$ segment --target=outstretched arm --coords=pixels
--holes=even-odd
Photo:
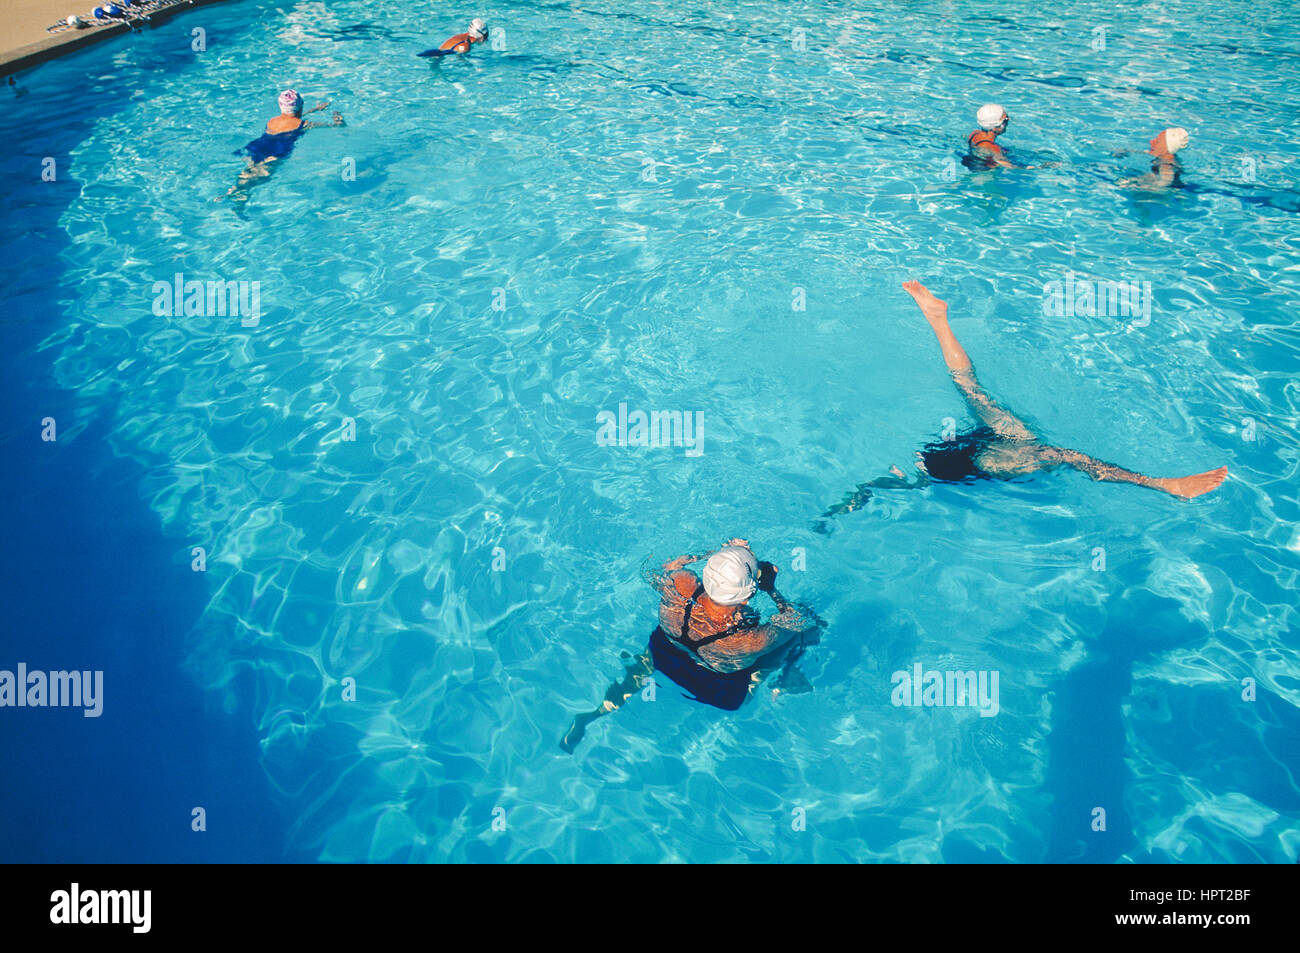
[[[336,110],[333,114],[332,121],[329,123],[306,121],[302,123],[302,130],[314,128],[332,126],[341,126],[345,124],[342,116]]]
[[[710,550],[705,552],[696,554],[685,554],[664,563],[662,569],[666,571],[676,571],[691,563],[704,559],[712,555],[716,550]],[[740,538],[734,538],[724,543],[722,547],[731,546],[749,547],[748,541]]]
[[[1062,448],[1041,446],[1032,449],[1047,465],[1067,465],[1099,481],[1128,483],[1159,490],[1184,499],[1190,499],[1208,492],[1218,487],[1227,476],[1227,466],[1189,476],[1176,478],[1152,477],[1113,465],[1079,452]]]
[[[826,520],[842,514],[850,513],[862,508],[872,498],[874,489],[913,489],[929,485],[929,480],[924,473],[918,473],[914,482],[909,482],[897,466],[892,466],[890,476],[881,477],[859,484],[854,492],[845,495],[841,502],[834,505],[820,515],[811,527],[814,532],[829,534],[830,530]]]
[[[939,299],[916,279],[902,285],[916,302],[933,331],[940,346],[944,361],[954,382],[977,417],[1001,436],[1014,440],[1034,440],[1034,435],[1023,422],[993,401],[978,382],[969,357],[952,332],[947,319],[948,304]]]

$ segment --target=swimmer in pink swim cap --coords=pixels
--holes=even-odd
[[[303,99],[296,90],[288,89],[277,96],[280,114],[267,122],[263,135],[247,144],[235,153],[249,158],[248,165],[225,195],[213,200],[232,196],[235,201],[247,201],[249,187],[267,179],[275,162],[289,156],[298,137],[308,129],[329,125],[340,126],[344,124],[343,117],[336,111],[330,124],[303,120]],[[321,101],[309,113],[320,111],[330,106],[327,101]]]

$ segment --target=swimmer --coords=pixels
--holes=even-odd
[[[873,488],[916,488],[934,482],[948,483],[967,482],[977,479],[1011,479],[1064,466],[1080,471],[1097,481],[1127,483],[1159,490],[1181,499],[1192,499],[1217,488],[1227,476],[1227,466],[1189,476],[1173,478],[1151,477],[1101,461],[1080,452],[1044,444],[1022,421],[995,403],[977,381],[971,362],[947,324],[947,303],[938,299],[915,279],[903,285],[918,305],[937,338],[946,365],[957,388],[981,424],[973,430],[957,435],[956,439],[928,444],[918,455],[917,468],[919,472],[914,482],[909,481],[898,467],[891,467],[891,475],[858,486],[844,501],[828,510],[812,528],[819,532],[828,532],[824,519],[859,509],[871,496]]]
[[[996,137],[1006,131],[1010,118],[1002,106],[995,104],[986,104],[977,111],[977,121],[980,128],[968,136],[969,152],[966,165],[976,168],[992,168],[996,167],[1017,168],[1006,156],[1003,150],[996,142]]]
[[[437,49],[430,49],[422,52],[417,56],[426,57],[447,55],[453,53],[463,54],[468,52],[473,44],[486,41],[489,34],[488,27],[482,19],[476,18],[471,21],[467,31],[447,39]]]
[[[1123,179],[1118,183],[1122,186],[1155,190],[1181,187],[1181,166],[1175,154],[1189,145],[1190,137],[1186,129],[1179,127],[1171,127],[1161,132],[1150,141],[1148,153],[1156,157],[1152,160],[1151,171],[1141,176]]]
[[[297,139],[308,129],[330,125],[339,126],[344,124],[343,117],[335,110],[331,124],[303,120],[303,100],[295,90],[289,89],[281,93],[278,98],[280,114],[268,121],[263,135],[236,151],[234,155],[247,155],[248,165],[225,195],[217,197],[214,201],[233,196],[235,201],[246,201],[250,187],[269,179],[273,162],[289,156]],[[313,113],[327,108],[330,103],[322,101],[307,113]]]
[[[577,716],[560,746],[572,754],[590,723],[622,706],[631,696],[645,687],[656,670],[694,694],[694,699],[727,710],[737,710],[766,675],[785,665],[794,682],[802,678],[790,667],[806,645],[816,644],[818,631],[825,625],[810,609],[790,603],[774,588],[777,566],[756,560],[746,539],[732,539],[712,554],[684,555],[669,561],[647,579],[660,594],[659,621],[645,650],[628,665],[623,680],[610,687],[600,708]],[[749,602],[759,590],[768,593],[779,610],[765,623]],[[701,578],[684,566],[707,557]]]

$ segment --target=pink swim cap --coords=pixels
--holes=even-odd
[[[282,113],[289,114],[295,114],[301,109],[302,99],[300,95],[294,89],[288,89],[281,93],[278,98],[278,103]]]

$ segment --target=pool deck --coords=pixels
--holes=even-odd
[[[49,34],[45,28],[73,13],[86,20],[95,6],[106,4],[110,0],[5,0],[5,8],[0,17],[0,76],[9,76],[80,48],[128,32],[133,26],[123,23],[91,26]],[[222,0],[177,0],[148,14],[148,21],[136,25],[144,28],[164,22],[182,11],[215,3]]]

